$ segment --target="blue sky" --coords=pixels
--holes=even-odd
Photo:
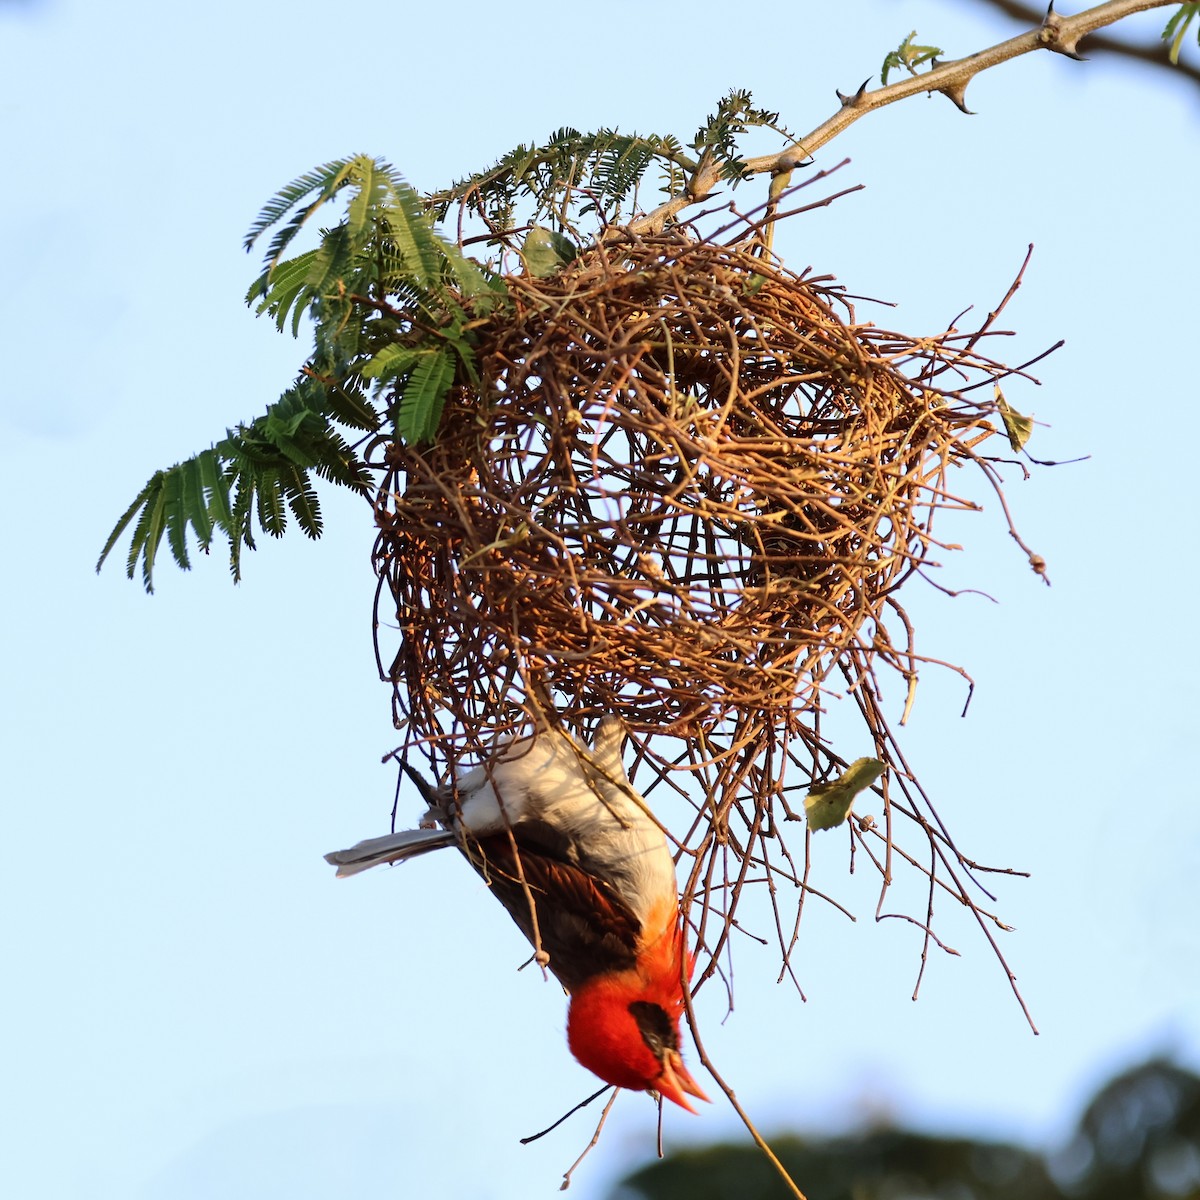
[[[93,562],[113,522],[152,471],[202,447],[277,397],[304,353],[240,303],[256,264],[240,250],[241,235],[273,191],[314,164],[358,150],[389,157],[418,188],[432,188],[562,124],[673,131],[687,138],[729,86],[746,86],[798,131],[815,126],[912,28],[958,57],[1015,31],[975,6],[947,0],[871,0],[794,15],[782,4],[747,15],[706,1],[658,10],[621,1],[537,16],[473,3],[429,9],[364,0],[349,15],[308,1],[191,5],[0,2],[0,120],[10,181],[0,197],[4,554],[9,573],[3,740],[5,1029],[0,1148],[8,1194],[57,1200],[317,1197],[340,1191],[506,1198],[550,1194],[592,1131],[584,1116],[528,1149],[518,1145],[591,1089],[563,1044],[563,997],[526,971],[519,934],[462,862],[448,854],[336,884],[320,854],[386,828],[394,778],[379,760],[395,740],[370,649],[370,520],[362,504],[328,495],[326,539],[264,544],[235,589],[216,554],[185,577],[164,567],[156,596]],[[784,257],[899,305],[877,319],[910,332],[937,332],[968,303],[985,310],[1002,295],[1031,241],[1036,256],[1007,318],[1014,360],[1067,340],[1009,400],[1043,422],[1032,448],[1040,458],[1090,458],[1011,483],[1008,496],[1025,539],[1048,559],[1052,589],[1034,579],[994,509],[956,522],[943,582],[996,597],[909,595],[927,652],[970,668],[979,685],[966,721],[958,678],[927,670],[903,747],[968,855],[1033,873],[1000,889],[1000,912],[1018,929],[1003,944],[1042,1033],[1032,1037],[981,937],[947,911],[945,930],[963,958],[934,957],[917,1004],[910,1001],[920,945],[912,928],[872,922],[874,890],[830,856],[824,879],[860,916],[855,926],[815,910],[800,961],[808,1004],[775,983],[771,952],[740,949],[736,1011],[724,1024],[716,988],[701,995],[709,1049],[763,1128],[845,1129],[879,1117],[1052,1144],[1090,1090],[1113,1070],[1160,1050],[1200,1067],[1200,945],[1193,916],[1200,851],[1195,812],[1194,490],[1197,95],[1160,71],[1044,56],[1013,62],[972,84],[967,118],[941,98],[912,100],[863,120],[820,156],[867,190],[794,222],[781,236]],[[627,1095],[571,1191],[586,1200],[654,1152],[653,1107]],[[744,1133],[723,1104],[667,1117],[666,1145]]]

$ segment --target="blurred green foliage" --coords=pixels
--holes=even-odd
[[[785,1137],[771,1139],[772,1148],[810,1200],[1200,1200],[1200,1076],[1159,1058],[1121,1074],[1102,1088],[1088,1104],[1070,1141],[1048,1157],[1016,1145],[887,1129],[832,1139]],[[675,1153],[630,1175],[613,1193],[613,1200],[782,1200],[790,1195],[765,1157],[750,1145],[721,1145]]]

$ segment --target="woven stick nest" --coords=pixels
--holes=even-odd
[[[843,761],[819,733],[824,694],[833,687],[854,697],[871,730],[875,755],[898,771],[901,764],[876,700],[875,669],[881,661],[913,680],[919,662],[896,591],[931,558],[934,515],[943,507],[972,507],[946,490],[949,466],[979,459],[978,444],[996,431],[991,390],[978,385],[1007,372],[978,351],[986,330],[916,340],[855,322],[852,305],[830,279],[797,276],[756,243],[717,245],[678,228],[663,235],[608,241],[548,280],[519,274],[506,279],[513,307],[477,327],[481,379],[455,386],[434,445],[389,444],[378,501],[376,634],[381,673],[393,683],[402,754],[419,745],[438,774],[503,731],[549,717],[582,734],[604,713],[622,717],[639,747],[634,779],[645,794],[666,782],[701,814],[676,841],[692,860],[687,890],[704,901],[700,935],[713,903],[713,855],[734,844],[743,880],[752,862],[768,866],[762,834],[796,812],[787,795],[828,777]],[[721,949],[737,898],[720,899],[722,934],[707,941],[714,958]],[[853,836],[891,841],[892,802],[882,831],[862,821]],[[900,809],[937,837],[914,798]]]

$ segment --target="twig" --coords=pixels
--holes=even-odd
[[[609,1114],[620,1092],[619,1088],[613,1088],[613,1094],[605,1105],[591,1139],[577,1158],[564,1173],[560,1191],[565,1191],[569,1188],[572,1175],[591,1151],[597,1144]]]
[[[1071,17],[1056,14],[1052,4],[1039,27],[959,60],[938,64],[931,70],[867,92],[865,84],[851,96],[840,96],[840,109],[805,136],[779,153],[745,159],[744,173],[782,175],[795,169],[864,115],[913,95],[938,92],[948,97],[964,113],[966,87],[979,74],[1006,61],[1037,50],[1048,50],[1077,59],[1080,39],[1140,11],[1169,6],[1179,0],[1110,0]],[[676,196],[629,224],[631,232],[659,232],[685,209],[707,198],[721,180],[720,164],[700,164],[684,194]]]
[[[754,1141],[767,1158],[795,1200],[808,1200],[800,1189],[738,1101],[733,1090],[716,1070],[705,1049],[699,1034],[690,995],[685,988],[684,995],[687,1019],[700,1060],[727,1098]]]
[[[1166,69],[1173,75],[1180,75],[1200,85],[1200,67],[1181,61],[1172,64],[1170,57],[1170,44],[1161,37],[1150,42],[1135,44],[1101,34],[1090,36],[1085,48],[1090,53],[1094,51]],[[1025,24],[1033,23],[1040,19],[1040,13],[1037,7],[1012,0],[980,0],[992,8]]]
[[[535,1134],[518,1139],[521,1145],[527,1145],[545,1136],[557,1128],[577,1112],[588,1106],[607,1091],[615,1089],[610,1085],[606,1085],[595,1092],[584,1100],[575,1105],[549,1126]]]

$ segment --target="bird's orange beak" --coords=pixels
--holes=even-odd
[[[681,1057],[677,1051],[669,1051],[662,1060],[663,1068],[662,1073],[653,1086],[654,1090],[692,1113],[697,1113],[695,1109],[685,1096],[690,1095],[705,1102],[710,1102],[708,1098],[696,1083],[684,1065]]]

